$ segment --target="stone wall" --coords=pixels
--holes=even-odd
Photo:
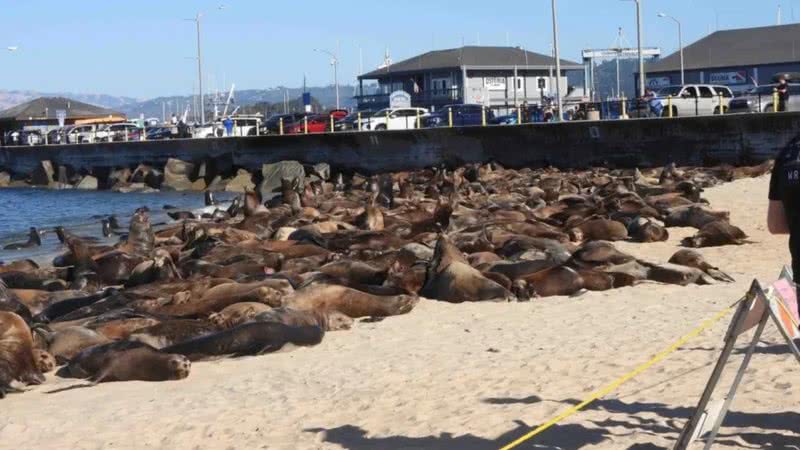
[[[264,164],[292,160],[308,165],[327,163],[336,171],[374,173],[415,169],[445,164],[451,166],[474,162],[496,161],[508,167],[537,167],[550,165],[562,168],[582,168],[591,166],[638,167],[659,166],[672,162],[681,165],[700,165],[721,163],[746,164],[768,159],[797,135],[800,128],[800,113],[744,114],[666,119],[651,119],[510,126],[473,127],[373,132],[348,132],[332,134],[179,140],[25,147],[0,147],[0,171],[10,172],[13,182],[31,181],[35,172],[48,171],[53,183],[78,184],[86,175],[98,178],[100,189],[113,187],[108,176],[126,169],[134,172],[133,177],[146,186],[159,185],[166,179],[183,189],[214,189],[215,180],[247,177],[240,170],[258,173]],[[166,167],[170,159],[177,160],[170,169]]]

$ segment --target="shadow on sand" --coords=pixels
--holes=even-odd
[[[615,437],[634,436],[637,442],[625,450],[667,450],[652,442],[675,441],[693,409],[688,407],[671,407],[664,404],[639,402],[627,403],[617,399],[597,400],[585,409],[595,411],[602,411],[616,415],[628,416],[621,419],[616,417],[590,422],[591,426],[576,424],[556,425],[517,448],[528,449],[577,450],[587,446],[599,444]],[[335,443],[349,450],[415,450],[420,449],[443,450],[490,450],[499,448],[531,431],[533,427],[521,421],[515,421],[516,426],[495,439],[488,439],[470,434],[458,435],[443,433],[437,436],[412,437],[404,436],[391,436],[375,437],[369,436],[369,431],[354,425],[346,425],[334,428],[312,428],[303,430],[310,433],[324,433],[323,442]],[[787,411],[765,414],[730,411],[716,443],[736,448],[761,449],[800,449],[800,413]],[[525,405],[546,401],[535,395],[521,398],[489,398],[483,402],[496,405],[521,404]],[[576,405],[580,400],[568,399],[561,402],[567,405]],[[764,432],[740,431],[749,428],[761,428]],[[738,432],[732,432],[731,428],[738,428]]]

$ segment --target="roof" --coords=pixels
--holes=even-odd
[[[693,70],[711,68],[722,68],[795,62],[800,58],[800,24],[785,25],[717,31],[698,41],[684,48],[685,70]],[[680,71],[680,53],[679,51],[646,66],[645,71],[650,73]]]
[[[62,97],[40,97],[25,103],[0,111],[0,120],[28,120],[32,118],[40,120],[45,119],[57,119],[57,110],[65,110],[67,119],[76,119],[114,116],[125,117],[125,115],[116,111]]]
[[[460,48],[432,51],[404,60],[362,75],[358,78],[373,78],[392,73],[405,73],[429,70],[459,68],[463,66],[493,68],[504,68],[514,66],[532,68],[548,68],[555,65],[555,59],[548,56],[514,47],[466,46]],[[582,65],[574,62],[561,59],[562,69],[583,69]]]

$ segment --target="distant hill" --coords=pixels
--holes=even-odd
[[[138,117],[141,113],[148,117],[162,117],[162,108],[167,110],[167,115],[176,110],[183,112],[188,104],[192,110],[196,102],[196,98],[189,96],[172,96],[170,97],[161,97],[123,105],[120,111],[126,113],[130,117]],[[277,87],[263,90],[253,89],[235,91],[231,108],[250,106],[257,104],[282,104],[285,95],[291,103],[302,96],[302,88]],[[322,109],[331,109],[336,107],[336,95],[334,85],[324,87],[309,87],[308,90],[313,98],[318,101]],[[355,102],[353,98],[356,88],[351,85],[341,85],[340,89],[340,107],[345,108],[355,107]],[[213,108],[214,96],[207,95],[205,99],[207,115]],[[227,93],[220,93],[216,100],[223,105],[227,97]],[[220,105],[220,109],[225,107]]]
[[[58,96],[112,109],[126,114],[130,117],[138,117],[143,114],[147,117],[162,117],[162,106],[169,115],[177,110],[182,112],[188,104],[193,110],[195,99],[191,96],[169,96],[143,100],[129,97],[100,94],[46,93],[34,91],[8,90],[0,90],[0,111],[43,96]],[[233,108],[237,106],[243,107],[258,104],[283,104],[285,94],[291,102],[301,97],[303,89],[299,88],[276,87],[268,89],[252,89],[235,91],[234,95]],[[324,87],[309,87],[308,90],[321,109],[330,109],[335,107],[336,102],[335,86]],[[340,85],[340,104],[342,108],[350,108],[355,106],[354,96],[357,89],[351,85]],[[206,96],[206,111],[213,111],[213,97]],[[219,102],[224,103],[228,93],[219,93]]]
[[[43,96],[52,97],[64,97],[83,102],[116,110],[121,111],[124,106],[138,102],[138,99],[129,97],[98,94],[80,94],[60,92],[50,93],[45,93],[33,91],[7,90],[0,90],[0,111]]]

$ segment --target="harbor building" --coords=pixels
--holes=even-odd
[[[356,98],[359,111],[375,111],[390,106],[390,94],[402,90],[410,95],[411,106],[433,109],[450,104],[480,104],[495,109],[506,109],[523,103],[540,104],[543,96],[554,97],[556,92],[555,75],[555,58],[514,47],[465,46],[460,48],[432,51],[395,63],[388,61],[376,70],[360,75]],[[562,97],[566,98],[571,89],[567,84],[567,73],[573,71],[584,72],[584,66],[578,63],[561,59],[561,76]],[[371,93],[366,91],[365,81],[378,83]]]
[[[684,48],[684,68],[686,84],[709,84],[726,85],[736,93],[746,91],[757,85],[770,84],[775,75],[781,73],[800,73],[800,24],[782,25],[717,31]],[[680,51],[645,66],[647,85],[653,89],[681,83]],[[638,71],[634,76],[638,85]]]
[[[23,129],[39,129],[43,131],[59,127],[61,116],[64,126],[71,125],[110,123],[126,121],[126,115],[112,110],[62,97],[40,97],[25,103],[0,111],[0,136],[4,132]]]

